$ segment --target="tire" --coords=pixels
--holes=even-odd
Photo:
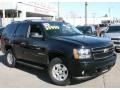
[[[9,49],[6,53],[6,59],[5,63],[7,66],[12,68],[15,67],[16,59],[12,51],[10,50]]]
[[[48,70],[48,71],[50,78],[54,84],[58,85],[63,86],[70,84],[69,73],[68,74],[68,69],[61,59],[59,58],[56,58],[52,59],[52,60],[49,65]]]

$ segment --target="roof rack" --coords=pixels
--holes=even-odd
[[[26,21],[40,21],[42,19],[25,19],[27,20],[23,20]]]
[[[52,21],[52,20],[40,19],[27,19],[25,20],[23,21]]]
[[[29,19],[25,19],[27,20],[22,20],[25,21],[33,21]]]
[[[17,23],[21,21],[19,21],[13,21],[10,23]]]

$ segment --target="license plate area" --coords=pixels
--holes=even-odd
[[[97,69],[97,72],[100,73],[104,73],[108,71],[109,71],[109,67],[108,66],[101,68]]]

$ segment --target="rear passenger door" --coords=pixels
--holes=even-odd
[[[11,45],[13,40],[13,35],[17,27],[17,24],[16,23],[12,23],[8,25],[7,25],[3,32],[2,31],[1,44],[1,48],[4,53],[6,52],[5,47],[5,45]]]

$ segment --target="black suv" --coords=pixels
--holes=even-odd
[[[6,64],[10,67],[14,67],[16,63],[16,62],[23,63],[27,65],[30,65],[38,67],[42,67],[47,68],[50,78],[54,84],[61,85],[65,85],[69,84],[71,77],[81,77],[98,75],[111,69],[111,67],[115,64],[116,60],[116,55],[114,52],[113,44],[111,42],[108,38],[100,38],[93,36],[88,36],[82,35],[82,33],[76,28],[67,23],[60,22],[54,21],[31,20],[30,20],[24,20],[26,21],[15,22],[8,25],[4,30],[2,34],[2,38],[1,40],[3,53],[5,53],[6,57]]]

